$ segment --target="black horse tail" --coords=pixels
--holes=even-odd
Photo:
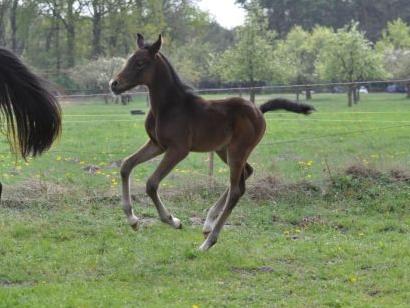
[[[270,100],[260,106],[259,107],[263,114],[269,111],[280,110],[280,109],[289,111],[297,113],[301,113],[307,115],[311,114],[316,109],[312,106],[307,104],[298,103],[282,98],[278,98],[276,99]]]
[[[39,155],[51,147],[52,144],[61,132],[61,108],[56,98],[46,87],[45,82],[34,74],[11,52],[0,47],[0,121],[5,124],[6,132],[11,148],[14,153],[19,153],[25,159],[30,155],[34,156]]]

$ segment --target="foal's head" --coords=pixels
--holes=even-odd
[[[118,73],[116,77],[111,80],[109,84],[111,89],[114,94],[120,94],[138,85],[149,85],[150,81],[152,80],[158,53],[162,44],[162,37],[160,34],[157,41],[151,45],[145,44],[143,36],[138,33],[137,44],[137,49],[132,56],[130,56],[122,70]]]

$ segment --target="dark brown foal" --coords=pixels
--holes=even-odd
[[[196,96],[179,78],[172,66],[160,51],[162,40],[161,36],[153,45],[145,44],[142,35],[138,34],[137,49],[116,78],[110,81],[110,87],[115,94],[119,94],[139,85],[145,85],[149,88],[151,106],[145,125],[150,140],[138,151],[124,160],[121,170],[123,193],[123,208],[131,226],[137,230],[139,220],[132,211],[129,179],[132,169],[137,165],[164,153],[164,157],[155,171],[147,181],[146,190],[156,207],[161,220],[176,228],[181,228],[180,220],[172,216],[163,204],[157,192],[159,184],[171,170],[191,152],[208,152],[215,151],[230,168],[230,186],[209,210],[203,229],[206,239],[199,249],[206,250],[214,245],[222,228],[231,212],[245,191],[245,181],[254,171],[247,161],[248,157],[264,135],[265,127],[264,112],[281,109],[299,113],[309,114],[315,109],[308,105],[294,103],[283,99],[272,100],[259,107],[241,98],[208,101]]]

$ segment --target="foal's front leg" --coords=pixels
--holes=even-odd
[[[160,198],[158,194],[158,188],[159,184],[170,172],[174,167],[188,155],[189,150],[183,149],[167,149],[163,158],[156,170],[152,175],[147,182],[146,191],[147,193],[153,201],[155,205],[159,215],[162,222],[166,223],[178,229],[182,227],[180,220],[177,218],[172,216],[166,208]]]
[[[123,208],[125,215],[127,216],[128,222],[134,230],[138,229],[139,218],[133,214],[130,192],[130,182],[129,180],[130,174],[134,167],[139,164],[149,160],[163,153],[163,150],[157,145],[150,140],[135,153],[125,159],[121,167],[122,190]]]

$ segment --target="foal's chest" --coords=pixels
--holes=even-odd
[[[150,111],[146,119],[145,123],[145,127],[146,131],[150,138],[159,144],[165,147],[169,144],[168,143],[173,141],[178,142],[182,142],[186,140],[189,135],[189,128],[185,120],[177,117],[157,117]]]

